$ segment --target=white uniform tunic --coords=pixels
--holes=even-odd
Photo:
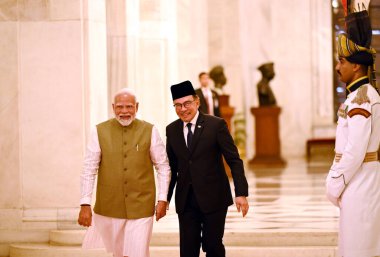
[[[372,152],[378,152],[380,139],[380,97],[374,88],[370,84],[366,84],[348,95],[346,100],[339,109],[338,113],[339,117],[337,126],[335,150],[338,155],[341,154],[341,158],[335,158],[326,180],[327,197],[332,203],[340,208],[339,251],[340,256],[349,257],[367,257],[380,256],[380,165],[379,161],[375,161],[363,162],[366,154]]]

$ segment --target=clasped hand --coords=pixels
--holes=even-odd
[[[155,211],[156,217],[156,221],[157,221],[166,215],[167,203],[168,202],[162,201],[158,201],[158,202],[155,209],[156,209]]]

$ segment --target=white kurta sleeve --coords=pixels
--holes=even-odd
[[[91,204],[92,197],[94,186],[95,179],[97,174],[101,157],[101,151],[99,143],[97,131],[96,127],[91,130],[90,137],[86,150],[84,160],[84,164],[80,179],[81,197],[80,204]]]
[[[171,172],[169,164],[165,146],[160,136],[157,128],[153,125],[152,132],[150,152],[151,159],[155,168],[157,172],[158,200],[161,201],[167,201],[168,188],[169,186],[171,176]]]
[[[338,200],[347,185],[359,169],[362,164],[365,157],[371,132],[371,106],[368,102],[359,106],[356,104],[352,105],[348,112],[347,120],[348,128],[347,142],[342,153],[342,156],[339,162],[333,164],[329,172],[326,183],[327,189],[327,197],[334,205],[338,206]]]

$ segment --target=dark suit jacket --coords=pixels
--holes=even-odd
[[[191,184],[195,195],[202,212],[206,213],[224,209],[233,203],[231,191],[228,178],[225,171],[222,154],[231,169],[235,190],[235,196],[248,196],[248,186],[244,171],[243,163],[239,156],[238,151],[228,130],[226,122],[223,119],[213,116],[200,113],[196,125],[192,142],[192,146],[190,150],[186,147],[183,130],[183,122],[179,119],[168,125],[166,129],[167,141],[167,151],[172,174],[168,196],[168,201],[170,201],[173,194],[174,187],[176,186],[175,202],[177,213],[183,213],[189,188]]]
[[[201,89],[202,88],[199,88],[195,90],[196,93],[200,99],[200,105],[199,110],[204,113],[209,115],[206,100]],[[214,115],[218,117],[221,117],[219,105],[219,97],[217,93],[213,90],[211,89],[212,94],[214,111]]]

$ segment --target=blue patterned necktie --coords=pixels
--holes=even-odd
[[[186,125],[188,129],[187,140],[187,147],[190,149],[192,141],[193,134],[191,130],[192,123],[189,123]]]

